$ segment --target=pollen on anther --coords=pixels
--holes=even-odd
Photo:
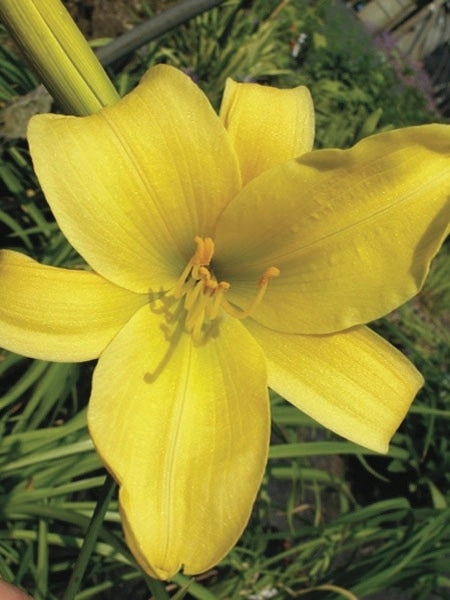
[[[195,236],[194,240],[197,246],[192,262],[193,265],[209,265],[211,261],[212,257],[214,253],[214,244],[213,239],[209,237],[203,238],[199,236]]]

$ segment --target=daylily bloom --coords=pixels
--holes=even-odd
[[[2,251],[0,262],[0,344],[16,352],[46,360],[81,361],[97,358],[88,415],[90,433],[101,458],[120,485],[120,503],[126,540],[144,570],[158,578],[168,578],[182,568],[189,574],[203,572],[218,562],[232,547],[245,526],[265,468],[269,443],[268,385],[293,404],[339,434],[379,452],[385,453],[423,378],[401,353],[363,325],[404,303],[419,290],[447,229],[448,216],[450,128],[442,125],[422,126],[375,135],[349,150],[313,150],[313,105],[307,89],[282,90],[228,81],[219,117],[188,76],[166,65],[151,69],[137,88],[118,103],[88,117],[45,115],[33,118],[28,132],[35,169],[59,226],[92,270],[71,270],[42,265],[16,252]]]

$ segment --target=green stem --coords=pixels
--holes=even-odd
[[[225,0],[182,0],[182,1],[170,7],[158,15],[138,25],[129,31],[120,36],[105,46],[97,50],[96,54],[103,66],[109,66],[117,60],[126,56],[146,43],[161,36],[179,25],[204,12],[222,3]]]
[[[100,497],[98,501],[91,520],[87,530],[85,538],[76,562],[70,579],[62,600],[73,600],[78,591],[88,563],[95,546],[100,529],[102,525],[105,514],[115,489],[115,483],[111,476],[107,475],[100,493]]]

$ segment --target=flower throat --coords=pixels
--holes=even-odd
[[[279,275],[280,271],[275,267],[269,267],[260,277],[254,299],[246,310],[239,309],[230,304],[225,296],[230,287],[230,283],[223,281],[217,281],[209,268],[214,252],[214,243],[211,237],[195,237],[196,248],[195,252],[183,271],[175,287],[174,297],[178,299],[184,297],[184,307],[186,311],[185,326],[187,331],[191,333],[194,339],[199,340],[204,323],[214,321],[219,315],[223,311],[235,318],[243,319],[250,315],[263,298],[270,279]]]

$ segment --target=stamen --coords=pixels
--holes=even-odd
[[[250,315],[263,298],[270,280],[280,274],[279,268],[269,267],[260,278],[256,295],[249,307],[245,310],[237,309],[226,300],[225,296],[231,285],[225,281],[217,281],[209,268],[214,252],[214,243],[212,238],[195,236],[196,249],[192,257],[187,264],[176,284],[174,291],[174,297],[178,299],[184,297],[183,307],[186,311],[185,326],[186,330],[192,334],[194,340],[200,340],[204,327],[204,323],[213,321],[217,318],[222,310],[235,318],[242,319]]]
[[[205,308],[209,298],[205,295],[200,295],[199,299],[194,305],[187,313],[186,319],[185,323],[187,331],[191,331],[197,326],[201,327],[203,323],[205,315]]]
[[[185,286],[189,282],[188,277],[190,273],[195,280],[200,279],[199,271],[199,267],[209,265],[214,252],[214,242],[210,237],[202,238],[200,236],[196,236],[194,240],[197,246],[194,254],[190,261],[187,264],[176,284],[174,291],[175,298],[180,298],[188,291]]]
[[[279,276],[280,270],[276,267],[269,267],[260,278],[258,286],[259,288],[257,294],[248,308],[244,311],[233,307],[224,297],[222,304],[225,311],[232,316],[239,319],[244,319],[250,315],[261,301],[265,294],[270,279]]]

